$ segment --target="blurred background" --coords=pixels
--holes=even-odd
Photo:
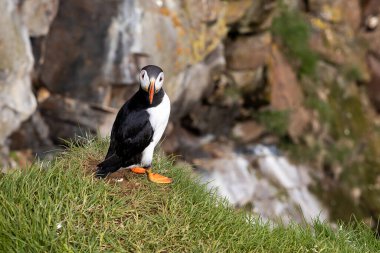
[[[380,70],[380,33],[379,22],[380,0],[229,0],[0,0],[0,163],[3,172],[32,161],[36,156],[47,159],[62,147],[62,140],[90,134],[108,136],[118,108],[138,89],[137,76],[140,68],[147,64],[157,64],[165,70],[165,89],[172,102],[171,120],[160,148],[166,153],[179,155],[178,162],[189,164],[209,186],[218,186],[218,192],[236,206],[261,215],[266,220],[301,221],[318,217],[331,221],[351,219],[353,214],[375,228],[380,214]]]

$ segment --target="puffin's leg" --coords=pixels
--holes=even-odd
[[[146,169],[141,167],[133,167],[135,168],[131,168],[131,170],[133,173],[140,174],[144,174],[146,173]]]
[[[147,168],[149,169],[146,169],[146,173],[149,181],[156,183],[163,184],[167,184],[172,183],[173,180],[170,178],[156,173],[152,173],[151,168]]]

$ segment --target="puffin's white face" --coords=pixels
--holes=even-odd
[[[159,73],[158,76],[149,76],[148,72],[147,71],[143,69],[140,73],[140,85],[142,89],[149,93],[149,97],[150,103],[152,103],[154,94],[158,92],[159,92],[162,87],[164,80],[164,73],[162,72]]]
[[[162,87],[164,80],[164,73],[162,72],[161,71],[157,77],[158,78],[153,77],[149,77],[149,76],[146,70],[142,70],[140,73],[140,85],[142,89],[148,92],[149,90],[149,86],[153,81],[155,88],[155,93],[157,93]]]
[[[156,81],[155,82],[155,89],[156,93],[161,89],[164,81],[164,74],[165,73],[161,72],[160,73],[157,77]]]
[[[148,91],[150,82],[149,79],[149,77],[146,70],[142,70],[140,73],[140,85],[143,90]]]

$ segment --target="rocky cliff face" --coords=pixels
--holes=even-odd
[[[70,0],[60,2],[57,16],[51,26],[49,34],[36,44],[40,59],[37,65],[37,82],[39,86],[47,88],[52,94],[72,99],[74,109],[92,111],[88,113],[98,116],[72,118],[63,116],[72,113],[70,108],[53,106],[49,101],[41,104],[42,112],[52,130],[51,136],[68,138],[87,130],[95,133],[98,128],[107,130],[100,132],[104,135],[108,133],[114,112],[113,108],[119,107],[136,88],[136,77],[141,66],[148,63],[160,65],[165,71],[167,76],[166,89],[175,105],[173,115],[183,114],[193,104],[199,100],[209,83],[210,72],[224,65],[223,52],[219,49],[226,30],[221,16],[222,4],[218,1],[211,1],[206,5],[201,5],[201,9],[193,10],[196,4],[188,1],[181,3],[174,1],[157,2],[153,1],[110,1],[106,3],[99,2]],[[195,79],[197,83],[197,89],[191,87]]]
[[[0,33],[0,135],[0,146],[40,151],[60,142],[60,138],[70,138],[88,133],[107,135],[117,110],[137,89],[136,78],[139,68],[148,63],[162,66],[167,77],[165,86],[173,104],[172,120],[162,147],[166,152],[180,154],[208,179],[213,179],[222,193],[238,206],[243,206],[268,218],[289,216],[299,220],[317,215],[322,207],[330,212],[331,218],[349,218],[351,212],[369,221],[376,219],[380,213],[379,199],[380,183],[380,141],[379,122],[380,99],[378,95],[380,75],[378,52],[380,34],[378,28],[379,2],[375,0],[361,1],[357,0],[339,1],[309,0],[260,1],[246,0],[224,1],[217,0],[195,1],[154,0],[149,1],[125,0],[96,1],[92,0],[32,0],[16,1],[9,0],[1,2]],[[286,159],[285,155],[295,163],[304,165],[293,166]]]
[[[31,116],[36,109],[37,103],[32,91],[31,82],[31,76],[34,60],[31,46],[30,37],[46,34],[51,20],[54,16],[54,10],[50,14],[46,14],[47,9],[56,7],[54,1],[43,7],[43,1],[40,2],[31,0],[18,4],[17,1],[9,0],[4,0],[0,2],[0,8],[2,12],[0,19],[0,117],[0,147],[4,153],[7,146],[6,140],[9,135],[20,127],[21,122]],[[30,12],[31,8],[40,10],[38,13]]]

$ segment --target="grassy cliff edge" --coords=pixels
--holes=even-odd
[[[157,156],[154,164],[157,171],[174,178],[175,182],[171,185],[165,186],[150,183],[142,176],[123,171],[118,174],[124,181],[94,179],[90,173],[97,161],[101,161],[107,146],[108,140],[93,139],[80,147],[74,145],[50,163],[37,163],[26,169],[18,170],[0,177],[0,199],[2,206],[0,210],[0,252],[97,252],[101,251],[114,252],[380,252],[380,241],[375,238],[370,229],[358,223],[339,226],[336,230],[317,220],[313,226],[272,226],[233,208],[197,182],[186,169],[174,165],[173,159]]]

